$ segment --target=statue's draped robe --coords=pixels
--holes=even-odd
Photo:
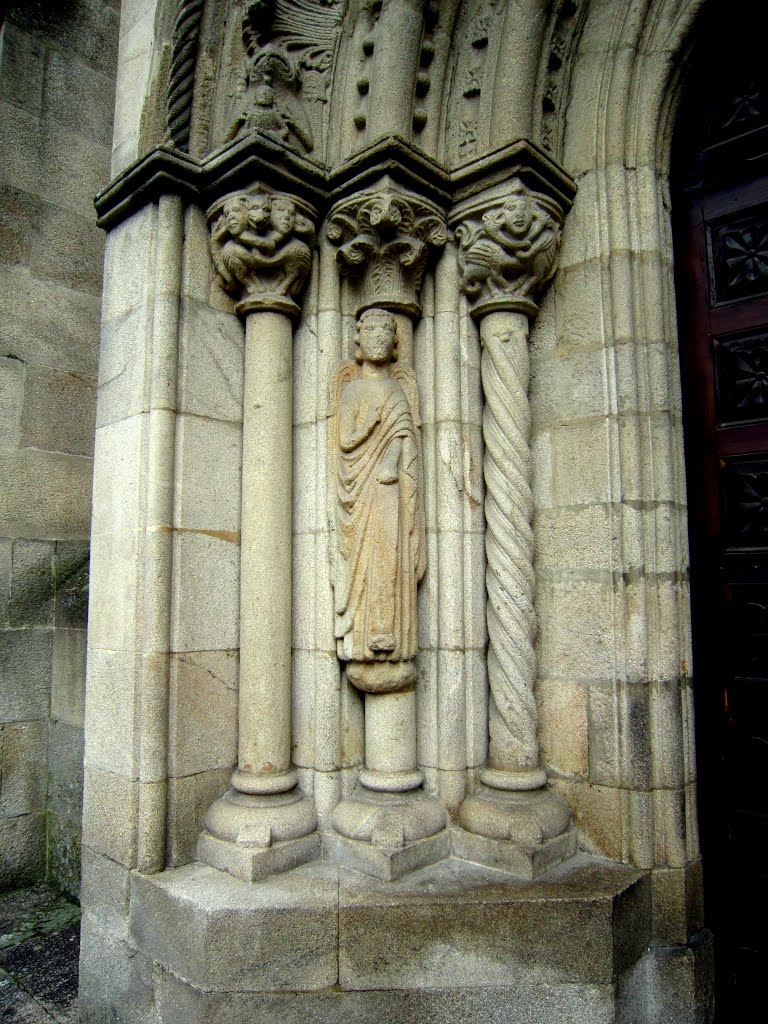
[[[419,469],[416,430],[407,396],[396,377],[352,380],[342,391],[338,413],[338,436],[336,485],[340,564],[335,594],[338,655],[346,661],[408,661],[417,653],[416,588],[423,561],[419,525]],[[386,484],[379,479],[389,464],[390,446],[400,444],[396,482]],[[375,649],[387,636],[393,638],[390,649]]]

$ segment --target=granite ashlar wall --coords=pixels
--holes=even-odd
[[[0,887],[9,888],[46,878],[72,895],[78,894],[79,880],[88,559],[103,237],[95,222],[93,195],[108,177],[114,102],[119,0],[72,0],[59,4],[21,3],[7,5],[0,35],[0,453]]]

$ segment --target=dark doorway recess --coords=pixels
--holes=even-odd
[[[708,4],[697,27],[673,147],[672,197],[688,494],[699,802],[707,922],[715,934],[717,1021],[750,1020],[761,1000],[768,969],[768,585],[768,66],[759,22],[760,4],[718,1]]]

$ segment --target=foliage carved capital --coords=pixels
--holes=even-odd
[[[282,312],[297,318],[300,311],[295,299],[303,289],[310,271],[315,232],[308,210],[294,197],[256,185],[251,191],[227,196],[215,203],[208,212],[211,251],[218,284],[236,300],[236,311],[242,315],[259,310]]]
[[[443,212],[433,203],[386,180],[378,189],[358,193],[338,203],[331,211],[327,229],[329,239],[338,246],[337,263],[341,274],[348,278],[356,290],[358,312],[373,306],[418,317],[421,312],[418,296],[430,253],[444,246],[448,238]]]
[[[459,245],[459,265],[462,292],[469,298],[471,315],[476,319],[490,312],[502,310],[521,312],[533,318],[538,312],[538,301],[555,272],[560,248],[563,214],[558,204],[545,195],[532,191],[515,178],[506,194],[476,203],[462,218],[455,232]]]

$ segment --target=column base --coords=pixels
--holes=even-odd
[[[290,792],[265,795],[253,795],[231,790],[213,804],[206,815],[203,832],[198,841],[198,857],[202,862],[246,881],[252,881],[286,871],[320,855],[321,837],[315,831],[317,820],[314,805],[297,787]]]
[[[529,879],[536,878],[573,856],[577,851],[577,831],[571,826],[569,806],[560,796],[546,789],[523,791],[502,791],[480,786],[477,792],[465,800],[459,816],[460,828],[454,833],[453,852],[462,859],[504,870],[519,877]]]
[[[354,796],[338,805],[332,816],[333,831],[326,836],[326,847],[331,858],[351,868],[384,880],[394,880],[409,872],[444,859],[450,852],[450,835],[446,827],[446,813],[441,801],[421,790],[395,793],[372,791],[359,786]]]

